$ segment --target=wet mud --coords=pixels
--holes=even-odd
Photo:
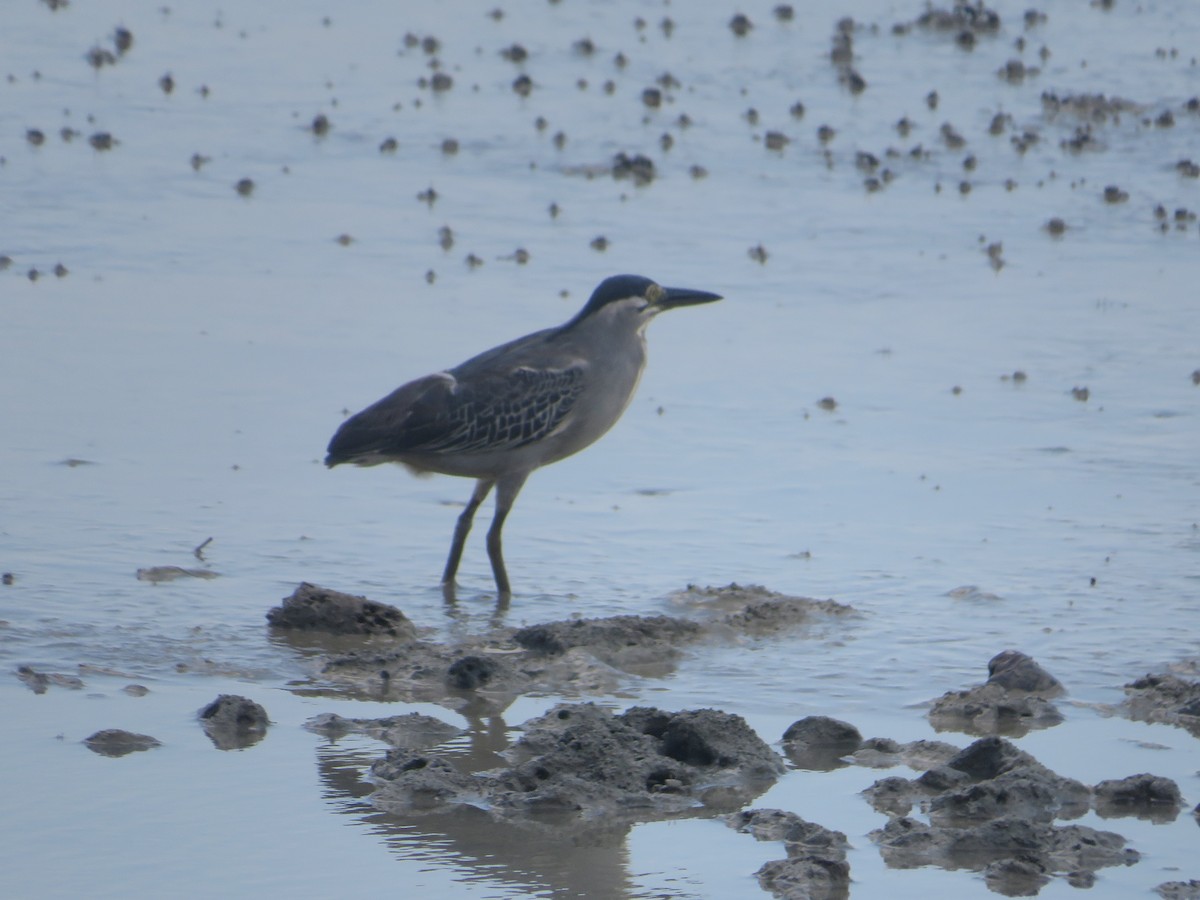
[[[455,743],[462,731],[423,715],[351,720],[325,713],[305,726],[334,740],[348,733],[368,734],[392,747],[370,767],[372,806],[405,822],[484,815],[503,828],[564,842],[617,841],[635,824],[685,817],[720,818],[740,832],[785,845],[786,857],[764,864],[756,876],[763,890],[782,898],[848,898],[852,881],[846,836],[788,810],[750,807],[789,767],[823,773],[850,766],[885,769],[903,766],[921,774],[879,778],[861,797],[887,821],[869,834],[885,863],[892,868],[936,867],[979,872],[990,890],[1008,896],[1035,894],[1053,879],[1088,888],[1103,868],[1138,864],[1140,856],[1119,832],[1066,823],[1093,811],[1106,820],[1131,816],[1166,823],[1178,817],[1184,800],[1176,783],[1144,772],[1088,785],[1056,773],[1005,738],[1063,724],[1065,718],[1051,701],[1068,693],[1063,684],[1031,656],[1007,649],[988,661],[986,683],[933,700],[928,715],[937,730],[984,736],[962,748],[951,742],[864,737],[854,724],[824,716],[800,718],[778,736],[759,737],[740,716],[714,709],[671,711],[635,706],[619,714],[591,702],[563,703],[515,728],[519,738],[499,741],[486,766],[438,749]],[[613,694],[627,678],[667,676],[683,654],[700,655],[734,635],[779,640],[820,616],[852,629],[856,612],[841,603],[783,596],[760,587],[688,588],[675,597],[693,617],[627,615],[498,628],[462,643],[392,637],[400,611],[306,584],[267,615],[274,629],[345,634],[346,604],[373,609],[377,627],[359,632],[372,647],[313,660],[314,682],[294,688],[394,700],[423,700],[475,715],[499,713],[522,694]],[[1149,676],[1131,685],[1139,716],[1175,716],[1195,702],[1195,684]],[[284,614],[300,597],[305,616],[289,620]]]
[[[450,709],[504,710],[519,696],[533,693],[587,695],[612,694],[632,677],[662,677],[671,673],[688,648],[698,644],[791,633],[809,623],[854,618],[853,608],[833,601],[787,596],[756,586],[690,587],[672,596],[672,604],[693,611],[692,617],[623,615],[600,618],[578,618],[519,627],[500,626],[453,641],[422,639],[421,630],[396,608],[305,583],[266,615],[274,636],[310,650],[309,665],[316,672],[311,690],[370,699],[432,702]],[[373,636],[366,646],[329,648],[322,636],[339,637],[349,634]]]
[[[1065,693],[1062,685],[1031,658],[1017,651],[1008,650],[994,657],[988,664],[989,677],[983,684],[960,691],[950,692],[934,701],[928,715],[931,724],[939,731],[959,731],[971,734],[1001,734],[1020,737],[1033,729],[1050,727],[1063,721],[1063,716],[1050,699]]]
[[[96,732],[82,742],[93,752],[99,755],[112,758],[117,758],[137,752],[142,752],[160,746],[161,742],[152,736],[134,733],[120,729],[107,729]]]
[[[591,830],[624,833],[634,823],[680,816],[713,815],[735,811],[771,785],[784,772],[783,760],[738,716],[710,709],[671,712],[636,706],[620,714],[589,704],[561,705],[520,726],[521,736],[503,754],[510,765],[484,772],[464,773],[439,756],[399,747],[371,766],[371,774],[379,786],[371,801],[380,808],[402,816],[434,810],[447,811],[463,805],[484,809],[501,822],[527,828],[568,832],[578,839]]]
[[[848,767],[913,770],[915,776],[886,775],[846,803],[866,803],[885,820],[868,835],[888,868],[932,867],[977,872],[991,891],[1008,896],[1030,896],[1055,879],[1088,888],[1106,867],[1137,865],[1142,857],[1119,831],[1121,818],[1168,824],[1180,815],[1187,800],[1173,779],[1143,772],[1090,785],[1058,774],[1007,739],[1068,721],[1050,701],[1066,697],[1068,688],[1027,654],[1007,649],[987,661],[987,682],[931,700],[928,717],[939,731],[983,736],[969,743],[865,737],[854,724],[823,715],[798,719],[780,735],[759,735],[740,715],[715,708],[668,710],[636,705],[619,712],[594,701],[614,697],[633,681],[668,677],[683,658],[700,659],[733,641],[802,641],[815,621],[851,634],[861,616],[847,604],[782,595],[757,586],[688,587],[671,598],[688,615],[581,618],[516,627],[500,626],[461,640],[440,640],[391,605],[305,583],[266,613],[270,640],[296,640],[313,675],[290,686],[300,696],[430,702],[462,714],[476,724],[467,730],[422,713],[350,718],[330,712],[311,717],[303,726],[335,746],[349,735],[365,736],[388,746],[357,782],[337,783],[390,820],[418,830],[429,827],[475,846],[486,820],[496,848],[538,839],[571,854],[587,844],[615,848],[635,825],[681,819],[715,819],[761,842],[780,843],[784,854],[755,872],[760,888],[776,897],[837,899],[851,896],[853,873],[845,834],[788,809],[755,807],[754,802],[789,771],[830,772]],[[1174,675],[1148,675],[1128,685],[1129,700],[1111,712],[1192,729],[1200,683]],[[267,738],[271,723],[266,708],[245,697],[223,693],[197,713],[197,721],[218,750],[245,750]],[[153,736],[111,727],[83,741],[97,755],[118,758],[161,746]],[[578,696],[512,728],[497,718],[521,696]],[[16,675],[31,691],[85,687],[83,679],[23,667]],[[461,741],[476,742],[484,718],[493,720],[485,745],[463,755]],[[1114,831],[1070,822],[1091,812],[1114,823]],[[1163,883],[1161,896],[1190,897],[1188,883]]]
[[[822,900],[836,900],[849,896],[851,873],[846,857],[848,842],[846,835],[805,820],[794,813],[776,809],[751,809],[732,814],[725,821],[739,832],[749,834],[759,841],[781,842],[788,853],[784,859],[768,861],[755,874],[762,889],[780,898]]]
[[[1129,717],[1140,721],[1165,723],[1182,728],[1194,736],[1200,737],[1200,680],[1185,678],[1171,673],[1161,674],[1149,674],[1124,686],[1127,696],[1118,710]]]
[[[198,718],[205,732],[216,748],[222,750],[239,750],[248,748],[260,742],[266,735],[270,722],[265,708],[256,702],[242,696],[222,694],[198,712]]]
[[[336,635],[382,635],[394,638],[413,638],[416,633],[415,627],[401,611],[392,606],[371,601],[364,597],[323,589],[306,582],[302,584],[277,607],[268,612],[267,621],[273,628],[297,632],[314,631]]]

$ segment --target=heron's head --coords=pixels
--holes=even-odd
[[[599,284],[584,307],[571,323],[576,324],[594,316],[603,315],[633,316],[645,323],[658,313],[673,308],[707,303],[722,299],[719,294],[691,289],[663,287],[649,278],[633,275],[616,275],[606,279]]]

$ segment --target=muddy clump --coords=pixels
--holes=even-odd
[[[710,628],[718,631],[724,628],[734,632],[755,636],[765,636],[786,631],[823,617],[851,616],[855,614],[853,607],[833,601],[786,595],[758,585],[743,585],[731,583],[720,587],[688,585],[686,589],[670,596],[672,603],[705,615]]]
[[[912,24],[921,29],[935,33],[952,34],[959,45],[965,49],[970,49],[974,44],[974,40],[977,36],[998,34],[1001,26],[1001,18],[998,12],[988,8],[983,2],[958,2],[948,9],[930,6]],[[902,34],[909,26],[900,26],[892,30]]]
[[[860,26],[850,17],[843,17],[836,23],[829,58],[837,74],[839,83],[854,95],[860,94],[867,88],[867,82],[854,66],[855,53],[853,47],[853,35]]]
[[[223,694],[199,711],[198,716],[207,735],[217,748],[222,750],[245,749],[262,740],[270,723],[266,711],[260,704],[241,696]]]
[[[809,716],[794,723],[785,731],[782,740],[783,749],[791,762],[798,768],[819,771],[829,771],[850,764],[843,759],[858,750],[863,744],[862,734],[852,724],[825,716]]]
[[[1045,91],[1041,97],[1042,110],[1046,118],[1053,119],[1061,115],[1068,115],[1091,122],[1102,123],[1110,121],[1118,121],[1123,113],[1134,114],[1140,113],[1144,108],[1139,104],[1119,97],[1109,97],[1103,94],[1073,93],[1058,94],[1052,91]]]
[[[36,694],[44,694],[52,687],[60,687],[72,690],[81,690],[84,686],[83,680],[76,676],[60,673],[43,672],[23,664],[16,669],[17,678]]]
[[[218,573],[205,569],[186,568],[177,566],[154,566],[136,569],[136,579],[154,584],[190,578],[210,580],[218,577]]]
[[[1055,774],[1028,754],[1002,738],[991,737],[976,741],[951,759],[943,766],[930,769],[917,779],[920,789],[929,792],[928,808],[931,822],[952,827],[1009,816],[1036,821],[1050,821],[1056,818],[1077,818],[1089,809],[1090,791],[1083,783]]]
[[[988,664],[989,678],[984,684],[965,690],[949,692],[935,701],[927,717],[937,731],[957,731],[974,735],[992,735],[1021,736],[1034,729],[1051,727],[1062,722],[1063,716],[1049,699],[1064,694],[1063,685],[1030,657],[1018,651],[1006,650],[991,659]]]
[[[805,856],[768,861],[755,873],[761,887],[783,900],[842,900],[849,897],[849,863],[844,860],[835,860],[818,857]]]
[[[99,755],[112,758],[117,758],[136,752],[143,752],[162,745],[161,742],[149,735],[139,734],[119,729],[106,729],[94,733],[83,741],[89,750]]]
[[[1094,801],[1097,814],[1104,818],[1114,818],[1132,816],[1159,824],[1164,824],[1177,819],[1183,800],[1177,784],[1171,779],[1144,773],[1125,778],[1102,781],[1094,787]]]
[[[770,637],[821,617],[830,618],[853,612],[850,606],[783,595],[762,588],[731,585],[720,588],[690,588],[671,597],[697,614],[693,617],[620,615],[611,617],[570,619],[532,625],[519,629],[500,627],[450,643],[415,639],[415,628],[384,648],[379,643],[321,657],[318,677],[334,691],[377,699],[433,702],[453,709],[502,710],[517,696],[534,692],[568,693],[574,696],[613,692],[631,676],[659,678],[671,673],[686,649],[702,641]]]
[[[618,668],[648,664],[661,660],[664,654],[671,656],[678,655],[680,646],[695,641],[703,635],[704,629],[699,623],[669,616],[618,615],[606,618],[569,620],[533,625],[516,631],[512,637],[515,643],[536,656],[547,657],[561,656],[573,648],[584,647],[597,657]]]
[[[1163,900],[1200,900],[1200,880],[1193,879],[1186,882],[1182,881],[1166,882],[1157,886],[1154,890]]]
[[[781,741],[784,752],[795,768],[813,771],[829,771],[852,765],[874,768],[889,768],[902,765],[921,771],[947,762],[961,751],[958,747],[945,742],[924,740],[902,743],[889,738],[877,737],[863,739],[858,729],[850,723],[824,716],[809,716],[795,722],[784,732]],[[911,808],[911,799],[905,799],[902,808],[905,813]]]
[[[1007,690],[1031,693],[1049,697],[1059,696],[1065,692],[1061,683],[1030,657],[1018,651],[1008,650],[1002,652],[989,661],[988,667],[989,675],[988,683],[999,685]]]
[[[1125,686],[1126,699],[1119,708],[1130,718],[1139,721],[1170,724],[1183,728],[1195,737],[1200,737],[1200,681],[1192,681],[1170,674],[1149,674]]]
[[[519,695],[535,692],[611,693],[630,674],[600,657],[630,664],[643,656],[637,645],[615,648],[604,640],[593,654],[591,646],[581,644],[553,653],[525,649],[513,641],[513,630],[502,628],[455,643],[415,640],[402,641],[384,650],[356,650],[325,659],[319,677],[339,692],[376,699],[431,702],[453,709],[473,708],[503,710]],[[676,655],[667,645],[661,645],[657,674],[665,674]],[[592,632],[598,635],[605,631],[598,623]],[[528,638],[538,647],[532,634]]]
[[[1076,825],[1058,826],[1054,820],[1075,818],[1089,811],[1093,792],[1086,785],[1055,773],[1002,737],[986,737],[973,743],[942,765],[933,767],[914,780],[893,777],[877,782],[863,793],[875,809],[891,817],[886,826],[871,833],[888,865],[899,869],[933,864],[944,868],[963,868],[983,872],[990,888],[1001,893],[1034,893],[1054,875],[1064,875],[1076,886],[1090,884],[1096,870],[1106,866],[1135,864],[1139,857],[1120,835]],[[908,812],[917,803],[929,815],[928,825],[909,816]]]
[[[392,606],[304,582],[278,606],[267,612],[268,622],[273,628],[323,632],[336,635],[382,635],[395,638],[410,638],[416,635],[416,628],[400,610]]]
[[[502,754],[510,766],[466,774],[445,758],[404,749],[391,751],[370,769],[378,788],[372,800],[378,808],[393,814],[447,812],[464,807],[480,808],[499,821],[526,827],[579,830],[627,830],[633,823],[689,815],[734,811],[775,782],[784,769],[782,761],[739,716],[708,709],[672,713],[638,706],[618,715],[588,703],[560,705],[521,726],[525,734]]]
[[[1034,893],[1054,875],[1063,875],[1075,887],[1091,886],[1097,869],[1117,865],[1131,865],[1139,859],[1137,852],[1126,847],[1123,836],[1078,825],[1060,826],[1006,817],[963,829],[939,829],[908,817],[893,818],[882,828],[870,833],[887,863],[892,868],[912,868],[931,865],[949,869],[966,869],[983,872],[989,888],[998,893],[1013,895]]]
[[[308,720],[303,727],[308,730],[335,740],[351,733],[362,734],[383,742],[394,748],[407,748],[417,750],[438,746],[463,734],[464,730],[434,717],[418,713],[411,713],[375,719],[365,718],[346,718],[334,713],[323,713]]]
[[[610,171],[613,178],[618,180],[625,179],[630,179],[638,186],[648,185],[654,180],[657,174],[654,162],[650,158],[640,154],[629,155],[622,151],[616,154],[612,162]]]
[[[743,810],[725,818],[726,823],[740,832],[749,834],[759,841],[780,841],[786,846],[786,859],[768,861],[757,871],[756,876],[762,888],[778,897],[813,900],[840,900],[849,896],[850,868],[846,856],[848,842],[845,834],[805,820],[793,813],[777,809]]]
[[[823,601],[775,595],[749,602],[742,608],[723,617],[722,624],[732,630],[754,636],[762,636],[776,633],[796,627],[822,615],[835,616],[849,613],[851,608],[831,600]]]
[[[871,768],[888,768],[903,765],[915,770],[922,771],[943,764],[960,752],[957,746],[941,741],[918,740],[902,743],[889,738],[873,737],[863,741],[862,745],[852,754],[851,760],[854,764]]]

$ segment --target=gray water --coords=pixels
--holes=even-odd
[[[768,742],[803,715],[828,714],[897,740],[935,737],[923,714],[930,699],[984,680],[987,659],[1010,646],[1032,655],[1069,688],[1065,724],[1017,741],[1056,771],[1088,783],[1148,771],[1177,779],[1189,807],[1200,800],[1194,737],[1106,715],[1127,682],[1198,655],[1200,547],[1198,234],[1200,183],[1175,165],[1200,156],[1200,116],[1184,107],[1200,90],[1200,12],[1190,1],[1042,4],[1049,21],[1026,30],[1023,3],[995,3],[1004,26],[965,52],[948,35],[892,32],[924,7],[880,1],[798,9],[795,22],[776,22],[770,3],[742,8],[756,26],[742,39],[729,30],[730,5],[527,0],[503,3],[398,4],[77,2],[59,10],[26,0],[5,10],[0,96],[0,297],[0,571],[0,661],[81,676],[86,687],[34,695],[12,676],[0,685],[10,735],[3,741],[0,891],[12,897],[293,894],[397,889],[447,897],[756,897],[756,868],[783,853],[708,820],[637,826],[622,848],[586,848],[566,859],[487,829],[453,832],[385,819],[368,807],[363,770],[382,748],[366,738],[327,743],[299,727],[319,711],[366,717],[419,710],[474,729],[456,753],[494,744],[558,698],[521,698],[496,722],[472,723],[438,707],[360,703],[291,693],[308,675],[304,657],[266,635],[263,614],[302,579],[397,605],[419,624],[448,634],[484,629],[497,617],[481,534],[467,546],[457,608],[446,608],[436,582],[468,481],[410,478],[401,470],[324,470],[323,447],[345,413],[495,343],[570,318],[601,278],[622,271],[724,294],[723,303],[665,315],[650,328],[650,366],[624,420],[594,448],[531,477],[505,530],[515,596],[504,623],[672,610],[672,590],[734,581],[852,604],[863,616],[779,640],[698,649],[667,679],[631,680],[612,705],[713,706],[744,715]],[[885,821],[855,794],[884,773],[854,767],[833,773],[792,772],[760,800],[848,833],[854,897],[988,896],[974,873],[886,869],[866,835]],[[1101,870],[1092,897],[1141,896],[1162,881],[1195,878],[1196,822],[1186,813],[1172,824],[1082,819],[1123,834],[1144,858],[1133,868]],[[193,713],[223,690],[260,700],[275,722],[266,741],[243,753],[215,753]],[[1085,120],[1044,112],[1042,92],[1116,96],[1137,106],[1093,125],[1094,149],[1063,149]],[[93,756],[78,741],[106,726],[154,734],[165,746],[116,761]],[[854,64],[869,86],[853,96],[828,60],[837,17],[854,16]],[[643,187],[605,173],[616,152],[652,156],[659,177]],[[135,37],[130,52],[96,71],[84,57],[122,25]],[[220,577],[147,584],[135,571],[157,565],[210,568]],[[896,176],[879,191],[865,190],[856,153],[871,152]],[[1014,85],[995,74],[1011,58],[1041,70]],[[666,72],[676,80],[657,110],[640,98]],[[454,84],[447,92],[421,87],[435,57]],[[1041,137],[1021,155],[1009,139],[1029,128]],[[530,53],[520,67],[500,55],[516,42]],[[943,122],[967,138],[961,150],[945,145]],[[510,88],[523,70],[535,85],[526,99]],[[1004,135],[987,133],[997,112],[1012,116]],[[791,139],[780,151],[763,146],[768,130]],[[403,37],[438,38],[434,57]],[[994,271],[984,248],[999,241],[1003,267]],[[88,144],[102,130],[117,141],[109,151]],[[322,138],[310,126],[319,113],[333,124]],[[1057,879],[1040,896],[1075,895]]]

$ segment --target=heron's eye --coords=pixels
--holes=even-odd
[[[644,293],[645,298],[651,303],[657,303],[665,294],[665,290],[657,284],[651,284],[646,289]]]

